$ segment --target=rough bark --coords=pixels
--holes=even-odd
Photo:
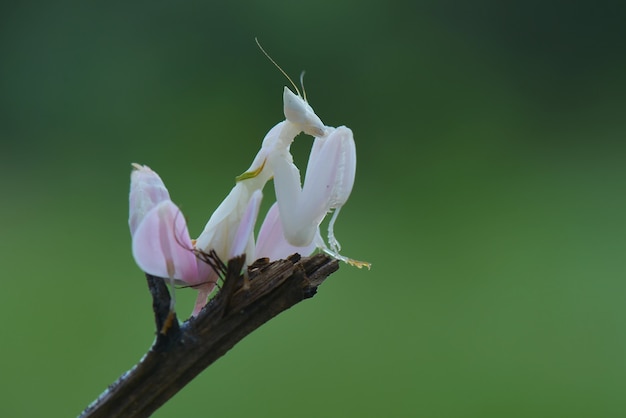
[[[313,256],[301,259],[298,255],[271,263],[260,260],[248,268],[248,278],[244,279],[240,273],[244,264],[242,257],[230,260],[222,269],[224,279],[220,290],[197,316],[180,324],[175,313],[169,310],[170,298],[167,286],[163,279],[147,275],[148,286],[153,297],[153,307],[157,329],[156,338],[148,353],[135,366],[107,388],[80,416],[84,418],[115,417],[148,417],[203,370],[224,354],[238,342],[264,323],[299,302],[315,295],[318,286],[332,273],[338,269],[337,261],[323,254]]]

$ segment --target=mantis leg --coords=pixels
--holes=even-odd
[[[348,200],[354,180],[356,165],[356,151],[351,130],[345,127],[330,130],[328,136],[316,138],[311,151],[304,184],[301,186],[299,169],[293,164],[290,156],[283,153],[275,153],[268,158],[274,173],[274,180],[281,221],[286,240],[292,245],[302,247],[308,245],[314,238],[319,246],[337,255],[340,247],[334,236],[333,228],[339,209]],[[319,226],[327,212],[335,208],[335,213],[329,225],[330,250],[320,239],[316,239]]]

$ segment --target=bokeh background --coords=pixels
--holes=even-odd
[[[154,416],[363,417],[402,416],[437,417],[626,417],[626,165],[626,101],[625,6],[619,2],[546,1],[339,1],[293,2],[268,0],[260,2],[16,2],[0,5],[0,265],[2,269],[0,367],[0,417],[75,416],[150,347],[154,334],[150,297],[143,276],[132,260],[126,214],[130,162],[145,163],[160,173],[196,235],[232,186],[234,178],[248,167],[266,131],[283,118],[281,96],[285,78],[257,51],[255,36],[294,79],[305,68],[309,100],[326,125],[347,125],[354,130],[358,151],[358,172],[353,194],[335,228],[346,255],[373,262],[371,272],[344,266],[321,287],[316,297],[289,310],[245,339],[157,412]],[[299,137],[293,147],[297,162],[304,164],[311,138]],[[179,312],[191,312],[193,291],[180,291]]]

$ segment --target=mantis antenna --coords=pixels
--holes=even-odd
[[[289,76],[276,62],[265,50],[261,45],[257,38],[255,36],[255,41],[257,45],[262,52],[274,65],[288,80],[294,88],[298,96],[303,97],[306,102],[306,97],[301,95],[300,91],[297,86],[294,82]],[[304,74],[304,71],[301,76],[301,81]],[[303,90],[304,92],[304,87]]]
[[[305,102],[307,102],[307,98],[303,80],[304,79],[305,71],[303,70],[300,75],[300,81],[303,95],[302,96]]]

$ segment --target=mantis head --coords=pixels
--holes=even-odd
[[[324,125],[320,119],[315,113],[310,105],[300,96],[292,92],[288,87],[284,87],[283,99],[284,103],[284,113],[287,120],[288,121],[298,126],[302,132],[315,137],[322,137],[326,135],[327,131]]]

